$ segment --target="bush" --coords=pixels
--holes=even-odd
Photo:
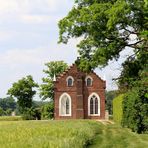
[[[4,113],[4,110],[0,107],[0,115],[1,117]]]
[[[54,106],[53,102],[50,102],[48,103],[43,106],[42,105],[41,114],[42,119],[52,119],[54,114],[53,111],[54,113]]]
[[[133,86],[131,90],[126,94],[123,103],[123,116],[122,125],[131,128],[133,132],[141,133],[148,132],[148,88],[148,66],[147,68],[139,73],[140,77],[137,81],[133,82]]]
[[[123,109],[122,104],[124,95],[122,94],[120,95],[113,100],[113,120],[118,123],[121,124],[123,112],[123,111],[122,107]]]
[[[25,111],[24,111],[22,116],[23,120],[36,120],[36,119],[40,120],[41,118],[41,114],[40,109],[28,108],[26,108]]]
[[[146,97],[146,90],[139,88],[133,88],[131,91],[126,94],[123,103],[123,116],[122,125],[124,126],[133,129],[131,130],[138,133],[142,133],[148,131],[148,97]]]

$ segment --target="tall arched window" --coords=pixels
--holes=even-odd
[[[67,86],[70,86],[68,87],[73,86],[73,84],[74,80],[72,76],[68,76],[66,80],[67,82]]]
[[[59,115],[62,116],[71,116],[71,98],[67,93],[63,93],[60,97],[59,102]]]
[[[85,78],[86,86],[90,87],[88,86],[92,86],[92,81],[93,81],[92,77],[88,76]]]
[[[93,93],[89,96],[88,101],[88,115],[91,115],[89,116],[94,115],[100,115],[100,100],[99,96],[95,93]]]

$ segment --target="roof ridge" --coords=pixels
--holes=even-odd
[[[75,66],[75,63],[74,63],[67,68],[67,69],[57,76],[57,80],[55,81],[57,81],[65,75],[69,70]]]
[[[105,82],[105,80],[104,80],[98,75],[93,71],[91,72],[96,75],[101,81]]]

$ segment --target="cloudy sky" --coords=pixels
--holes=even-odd
[[[43,76],[44,63],[55,60],[63,60],[69,64],[69,65],[73,63],[78,55],[76,47],[77,40],[71,40],[67,45],[63,44],[57,44],[58,38],[58,28],[57,24],[59,20],[65,16],[72,7],[74,1],[66,0],[0,0],[0,98],[5,97],[8,89],[13,85],[11,84],[15,82],[19,79],[27,75],[31,74],[36,82],[41,83],[41,79]],[[116,63],[112,61],[109,66],[102,70],[96,69],[97,73],[103,78],[105,73],[107,84],[107,90],[115,89],[116,87],[111,80],[113,77],[117,77],[120,71],[118,68],[120,67],[120,61]]]

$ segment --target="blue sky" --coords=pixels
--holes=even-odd
[[[63,44],[57,44],[58,38],[58,28],[57,24],[59,20],[65,16],[72,7],[74,1],[66,0],[0,0],[0,98],[6,96],[7,90],[13,85],[11,84],[15,82],[19,79],[27,75],[31,74],[36,82],[41,83],[41,79],[44,75],[42,71],[45,67],[44,68],[44,63],[55,60],[63,60],[69,64],[73,63],[78,55],[76,47],[78,40],[74,39],[70,41],[67,45]],[[96,69],[97,73],[103,78],[105,74],[107,82],[107,89],[109,90],[117,88],[115,84],[112,82],[112,78],[118,76],[120,72],[119,68],[122,60],[121,59],[118,63],[111,61],[109,66],[102,70]]]

